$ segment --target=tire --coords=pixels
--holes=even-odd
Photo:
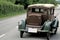
[[[47,33],[47,40],[50,40],[50,33]]]
[[[20,31],[20,38],[23,38],[23,35],[24,31]]]
[[[57,27],[54,33],[55,35],[57,32]]]

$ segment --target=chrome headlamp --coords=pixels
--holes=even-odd
[[[23,21],[24,20],[22,20],[18,22],[18,25],[21,25]]]

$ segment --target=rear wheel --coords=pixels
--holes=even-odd
[[[24,31],[20,31],[20,38],[24,37],[23,36]]]

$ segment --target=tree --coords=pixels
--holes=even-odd
[[[43,3],[46,4],[44,3],[49,4],[55,4],[56,6],[57,2],[56,4],[56,0],[17,0],[15,1],[23,5],[24,5],[25,10],[26,9],[28,5],[33,4],[39,3]]]

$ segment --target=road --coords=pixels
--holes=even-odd
[[[17,28],[18,22],[19,21],[26,18],[26,14],[22,15],[21,15],[10,18],[2,20],[0,20],[0,40],[46,40],[46,38],[35,36],[30,36],[30,35],[26,33],[25,32],[23,37],[25,38],[20,38],[19,36],[19,32]],[[54,40],[60,40],[60,28],[59,26],[56,36],[55,34],[54,36],[53,34],[53,36],[49,39]],[[55,11],[55,15],[58,15],[57,18],[59,19],[59,23],[60,21],[59,17],[60,19],[60,14],[59,14],[60,12],[60,6],[58,7],[57,7]],[[60,24],[58,25],[60,26]]]

